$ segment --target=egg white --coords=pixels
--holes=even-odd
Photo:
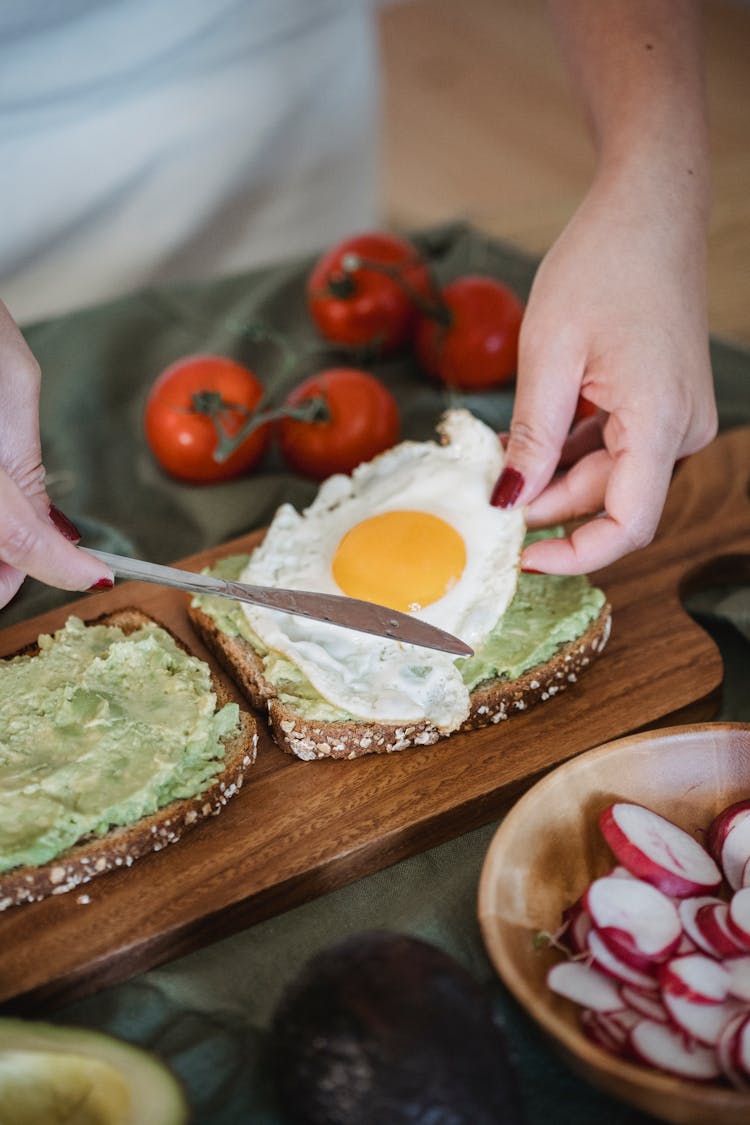
[[[349,477],[337,475],[323,483],[314,502],[300,515],[288,504],[280,506],[263,541],[244,570],[241,580],[256,584],[341,594],[332,574],[332,560],[346,531],[369,517],[393,510],[417,510],[442,518],[460,534],[466,546],[467,560],[464,572],[448,592],[432,604],[415,610],[413,615],[450,632],[476,648],[503,615],[515,592],[525,522],[522,510],[506,511],[490,506],[489,496],[502,468],[504,453],[495,433],[466,410],[450,410],[438,426],[443,442],[404,442],[359,467]],[[252,628],[268,648],[282,653],[302,670],[322,697],[358,718],[390,723],[428,721],[446,732],[457,728],[469,713],[469,696],[453,656],[246,604],[242,606]]]

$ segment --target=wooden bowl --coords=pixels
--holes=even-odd
[[[697,835],[724,806],[750,795],[750,725],[710,723],[643,733],[614,741],[577,757],[547,775],[519,800],[497,830],[484,862],[479,889],[479,918],[487,951],[505,985],[550,1038],[572,1068],[597,1087],[667,1121],[703,1125],[714,1119],[725,1125],[746,1125],[750,1120],[750,1095],[721,1085],[685,1081],[614,1056],[593,1044],[578,1027],[578,1006],[552,993],[544,982],[547,970],[561,955],[550,948],[534,949],[534,937],[541,931],[553,932],[560,926],[562,909],[574,902],[593,879],[607,872],[615,862],[598,829],[598,815],[612,800],[628,800],[646,805]]]

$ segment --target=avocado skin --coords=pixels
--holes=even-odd
[[[275,1013],[269,1035],[270,1063],[280,1106],[291,1125],[523,1125],[525,1120],[516,1079],[504,1035],[493,1021],[488,997],[469,973],[444,951],[414,937],[383,931],[374,931],[352,936],[313,957],[287,989]]]

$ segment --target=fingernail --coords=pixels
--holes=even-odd
[[[511,508],[518,498],[524,486],[524,478],[522,474],[512,467],[506,467],[501,474],[492,493],[490,501],[491,505],[500,508]]]
[[[54,505],[50,505],[48,514],[50,519],[61,534],[71,542],[78,542],[82,537],[80,532],[70,520]]]
[[[521,572],[525,574],[529,574],[538,575],[545,573],[536,569],[525,567],[521,567]]]
[[[95,582],[92,586],[88,588],[89,592],[97,590],[111,589],[114,585],[114,580],[104,577]]]

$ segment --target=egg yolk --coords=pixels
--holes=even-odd
[[[444,596],[460,577],[466,564],[466,548],[463,539],[449,523],[431,514],[417,511],[390,511],[366,519],[352,527],[340,541],[332,565],[334,579],[344,594],[403,611],[427,606]]]

